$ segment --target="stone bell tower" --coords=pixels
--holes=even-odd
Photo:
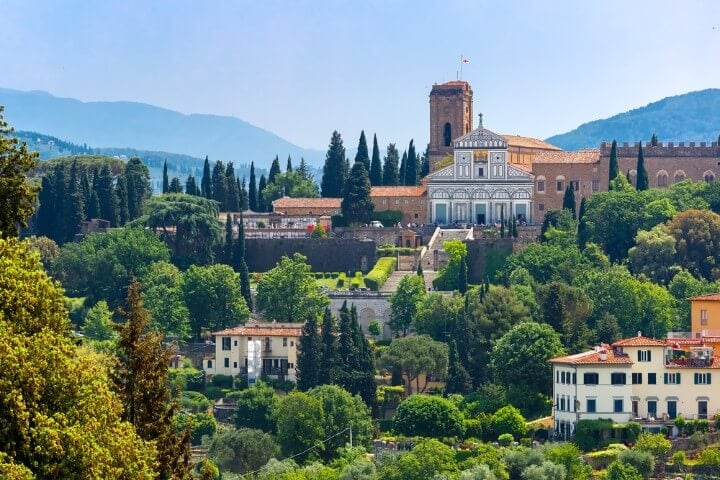
[[[452,140],[472,131],[472,120],[473,114],[472,105],[473,93],[468,81],[451,81],[446,83],[433,85],[429,96],[430,110],[430,137],[429,150],[430,172],[436,171],[436,162],[446,155],[452,154]]]

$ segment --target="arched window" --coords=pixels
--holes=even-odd
[[[559,192],[564,192],[565,190],[565,177],[561,175],[556,177],[556,191]]]
[[[684,180],[686,176],[685,172],[683,170],[679,170],[675,172],[674,177],[674,183],[678,183]]]
[[[536,179],[536,184],[537,192],[540,193],[544,193],[546,189],[546,180],[544,176],[538,176]]]
[[[451,125],[449,122],[444,125],[444,146],[451,146],[452,136],[452,130]]]
[[[714,172],[710,171],[706,171],[703,175],[704,181],[708,183],[715,181],[715,176]]]
[[[662,170],[660,170],[657,174],[657,186],[660,187],[667,187],[668,185],[668,175],[666,171]]]

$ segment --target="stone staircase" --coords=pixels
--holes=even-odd
[[[400,271],[396,270],[390,275],[386,281],[379,290],[381,292],[390,293],[394,293],[400,281],[404,276],[409,275],[413,275],[416,273],[412,271]]]
[[[434,251],[438,250],[438,265],[441,267],[448,263],[448,255],[443,246],[444,242],[451,240],[464,240],[473,238],[473,229],[443,229],[437,228],[430,241],[421,259],[426,289],[432,288],[432,281],[438,273],[434,268]]]

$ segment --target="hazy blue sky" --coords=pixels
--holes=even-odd
[[[377,133],[382,146],[391,141],[404,145],[413,137],[422,145],[428,138],[428,94],[433,83],[455,79],[461,53],[471,60],[463,75],[473,86],[475,111],[484,113],[485,125],[496,132],[545,137],[568,130],[586,121],[605,117],[667,96],[720,85],[720,1],[430,1],[416,0],[342,1],[298,0],[276,1],[64,1],[0,0],[0,87],[45,90],[56,95],[88,100],[131,100],[145,102],[183,112],[233,115],[272,131],[301,146],[325,149],[334,128],[342,133],[347,145],[355,147],[361,129]]]

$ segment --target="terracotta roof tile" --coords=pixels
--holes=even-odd
[[[613,343],[612,346],[666,346],[667,344],[666,340],[658,340],[642,336],[637,336],[619,340]]]
[[[716,301],[720,301],[720,293],[710,293],[712,294],[698,295],[700,296],[691,297],[690,300],[695,300]]]
[[[603,352],[600,352],[593,350],[567,356],[550,359],[549,361],[553,363],[567,363],[576,365],[581,364],[632,364],[633,362],[628,355],[616,355],[611,348],[605,348]],[[599,356],[603,353],[607,356],[605,360],[601,360]]]
[[[560,163],[598,163],[600,159],[600,149],[584,149],[582,150],[569,152],[567,151],[550,151],[537,153],[533,155],[533,163],[549,164]]]
[[[526,137],[517,135],[511,135],[501,134],[501,136],[505,138],[509,147],[519,147],[541,149],[557,151],[563,151],[560,147],[550,144],[542,140],[530,137]]]
[[[305,207],[312,208],[340,208],[342,199],[340,198],[300,198],[282,197],[272,202],[274,208],[301,208]]]
[[[509,165],[520,170],[524,171],[524,172],[532,174],[532,166],[530,165],[522,164],[510,163]]]
[[[671,369],[695,369],[710,368],[715,369],[720,368],[720,357],[715,356],[711,365],[707,366],[702,366],[687,364],[684,365],[680,364],[671,363],[666,365],[666,368]]]
[[[371,187],[371,197],[419,197],[425,195],[426,191],[426,186],[407,186],[385,187],[376,187]]]
[[[230,328],[217,332],[213,332],[213,335],[218,336],[271,336],[294,337],[301,337],[302,327],[290,327],[284,326],[280,327],[264,326],[255,326],[249,325],[247,326],[239,326]]]

